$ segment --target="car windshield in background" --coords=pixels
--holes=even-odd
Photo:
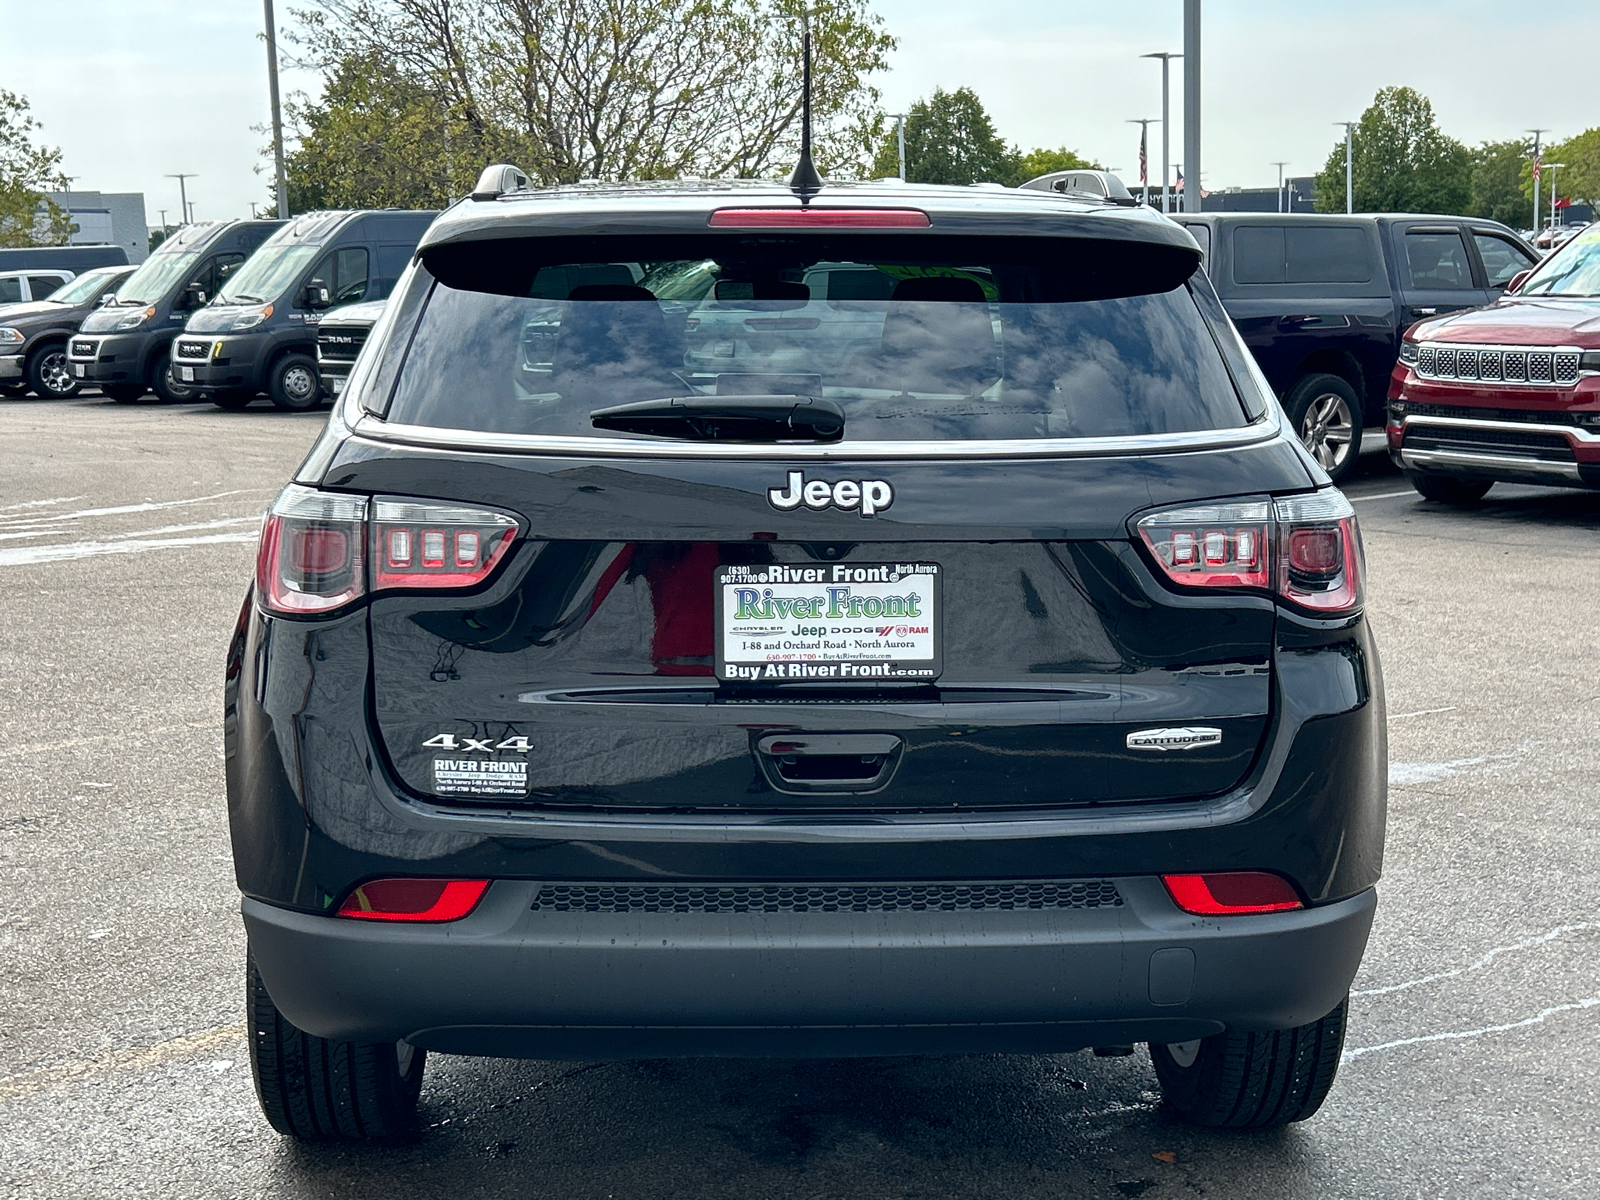
[[[105,284],[108,275],[112,274],[112,270],[93,270],[78,276],[50,294],[48,300],[68,306],[79,304],[93,297]]]
[[[1600,225],[1595,225],[1570,240],[1565,246],[1550,257],[1524,284],[1518,295],[1582,296],[1589,297],[1600,296]]]
[[[200,253],[193,251],[152,254],[117,290],[118,305],[147,305],[161,302],[170,291],[189,275],[200,259]]]
[[[303,244],[287,247],[265,246],[238,268],[220,290],[214,302],[219,304],[259,303],[276,301],[295,281],[304,268],[317,256],[323,247]]]
[[[1014,244],[1009,255],[982,256],[983,242],[967,240],[960,258],[908,254],[905,243],[852,244],[846,239],[746,239],[722,241],[693,256],[516,263],[531,242],[461,265],[440,254],[429,260],[436,275],[385,417],[392,422],[519,434],[615,436],[590,419],[598,408],[675,398],[804,397],[827,402],[845,415],[845,441],[1073,438],[1234,428],[1248,423],[1245,408],[1188,281],[1196,263],[1192,251],[1160,248],[1165,257],[1151,266],[1133,253],[1105,249],[1086,258]]]

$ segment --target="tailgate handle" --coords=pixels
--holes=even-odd
[[[757,740],[757,759],[769,782],[778,790],[790,792],[872,792],[886,785],[902,757],[903,739],[893,734],[815,733],[766,734]]]

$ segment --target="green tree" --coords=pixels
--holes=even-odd
[[[1102,169],[1099,164],[1086,159],[1064,146],[1054,149],[1036,148],[1020,156],[1017,184],[1049,173],[1067,170]]]
[[[1353,140],[1354,207],[1357,211],[1426,212],[1453,214],[1466,212],[1472,200],[1472,155],[1463,144],[1439,131],[1429,99],[1410,87],[1381,88],[1356,125]],[[1315,182],[1318,212],[1344,212],[1345,203],[1345,143],[1340,138]]]
[[[1554,176],[1558,197],[1580,200],[1593,205],[1600,204],[1600,126],[1585,131],[1565,141],[1546,147],[1541,154],[1542,162],[1563,164]],[[1522,192],[1531,205],[1532,190],[1531,162],[1526,162],[1521,173]],[[1541,216],[1547,218],[1550,195],[1550,173],[1542,172],[1541,206],[1546,210]]]
[[[69,183],[61,169],[61,150],[34,144],[33,134],[41,126],[32,118],[26,97],[0,88],[0,246],[64,245],[76,228],[67,212],[43,194],[52,190],[65,190]]]
[[[913,102],[905,119],[906,176],[910,182],[967,185],[976,182],[995,182],[1011,185],[1019,181],[1023,158],[998,135],[976,92],[964,86],[951,93],[937,88],[928,99]],[[879,145],[872,169],[878,178],[898,175],[898,142],[892,127]]]
[[[1513,139],[1506,141],[1484,143],[1472,150],[1471,197],[1467,214],[1494,220],[1521,229],[1527,224],[1531,212],[1530,201],[1523,194],[1522,175],[1529,162],[1532,150],[1531,140]]]
[[[403,202],[434,204],[463,191],[489,161],[515,162],[539,182],[786,175],[797,155],[801,101],[801,14],[808,11],[813,34],[813,149],[822,172],[848,176],[864,170],[879,99],[867,76],[884,68],[895,43],[864,0],[310,0],[290,34],[327,81],[322,96],[296,108],[295,194],[300,204],[372,202],[364,197],[420,197]],[[363,153],[360,164],[346,162],[351,147]]]

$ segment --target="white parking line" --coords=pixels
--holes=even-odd
[[[122,554],[203,545],[256,542],[258,535],[254,530],[181,538],[162,538],[105,542],[84,542],[0,550],[0,567],[63,561],[108,554]]]
[[[83,496],[77,496],[43,499],[22,502],[10,505],[0,506],[0,512],[7,512],[22,509],[41,507],[57,504],[72,502],[86,498]]]
[[[245,1031],[241,1024],[189,1034],[150,1046],[121,1051],[100,1060],[74,1060],[0,1080],[0,1104],[45,1090],[62,1083],[105,1074],[115,1070],[149,1068],[183,1056],[216,1049],[244,1039]]]
[[[1386,720],[1392,721],[1427,715],[1432,715],[1449,712],[1457,711],[1458,706],[1445,706],[1447,707],[1436,708],[1389,715]]]
[[[5,519],[4,523],[11,526],[39,523],[43,521],[59,522],[84,518],[152,511],[202,503],[252,492],[266,492],[272,489],[257,488],[253,489],[235,489],[210,495],[166,501],[148,501],[136,504],[79,510],[67,513],[39,514]]]
[[[1420,499],[1420,495],[1413,489],[1365,496],[1347,497],[1353,503],[1404,497],[1408,496]]]
[[[1368,996],[1388,994],[1442,980],[1458,977],[1466,973],[1487,967],[1499,956],[1547,945],[1565,935],[1600,928],[1600,920],[1575,924],[1563,925],[1515,943],[1490,949],[1477,959],[1466,965],[1395,984],[1374,988],[1351,991],[1351,996]]]
[[[1470,1030],[1448,1031],[1395,1040],[1377,1045],[1345,1050],[1341,1056],[1341,1062],[1349,1062],[1358,1058],[1409,1046],[1434,1042],[1473,1039],[1495,1033],[1505,1032],[1537,1025],[1558,1014],[1600,1006],[1600,997],[1590,997],[1564,1004],[1547,1007],[1535,1015],[1524,1019]]]

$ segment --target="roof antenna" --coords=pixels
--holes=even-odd
[[[803,206],[807,203],[810,197],[822,189],[823,181],[813,161],[811,147],[811,41],[809,27],[809,12],[803,15],[804,24],[803,43],[802,126],[800,157],[789,180],[789,186],[800,198]]]

